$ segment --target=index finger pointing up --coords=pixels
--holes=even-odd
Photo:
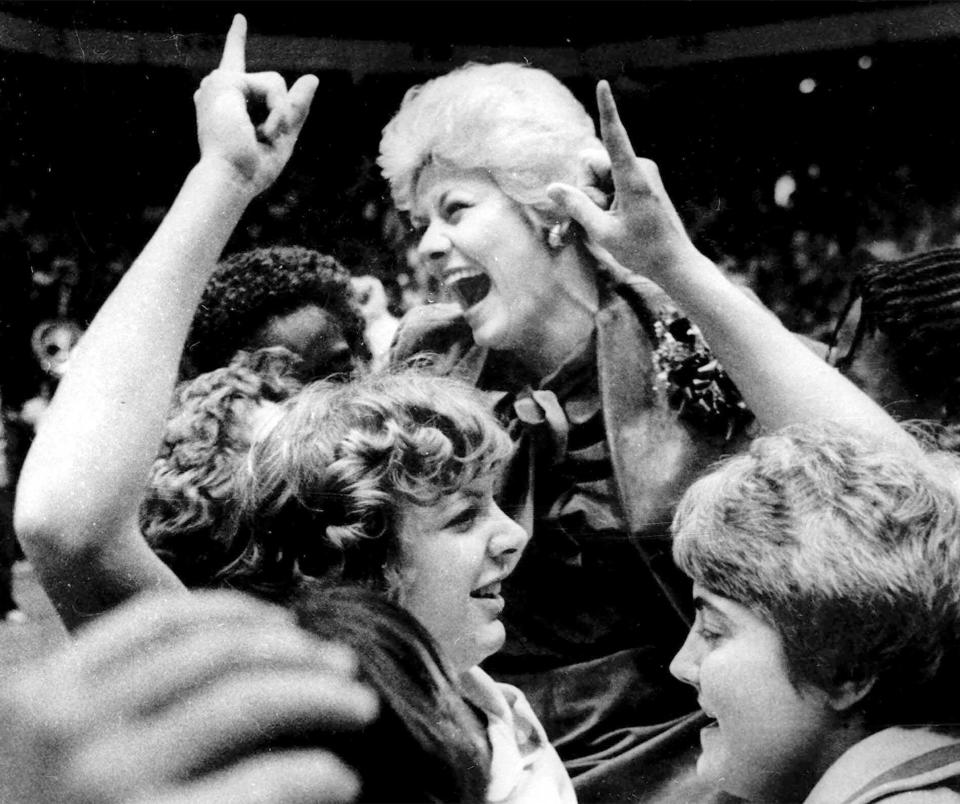
[[[622,123],[608,82],[600,81],[597,87],[597,99],[601,128],[601,137],[611,159],[613,176],[615,180],[619,176],[627,175],[634,166],[636,161],[636,156],[628,135]]]
[[[219,68],[225,70],[245,72],[245,49],[247,29],[247,23],[245,17],[241,14],[235,14],[232,23],[227,35]]]

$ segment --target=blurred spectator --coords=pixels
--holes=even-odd
[[[20,554],[13,526],[13,496],[14,490],[13,479],[8,460],[7,422],[3,412],[2,397],[0,397],[0,619],[10,623],[17,623],[25,621],[25,616],[18,606],[13,595],[13,565]]]
[[[372,354],[371,368],[376,369],[386,365],[389,349],[399,324],[399,320],[389,312],[387,295],[382,282],[374,276],[366,275],[352,278],[352,284],[366,324],[365,337]]]

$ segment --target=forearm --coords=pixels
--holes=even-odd
[[[181,354],[196,304],[222,250],[252,195],[219,162],[201,162],[191,171],[163,223],[96,316],[72,356],[70,367],[47,411],[23,467],[17,494],[16,523],[23,546],[53,596],[63,594],[70,599],[56,602],[59,609],[70,608],[87,594],[96,599],[122,596],[141,579],[147,586],[170,579],[161,563],[148,560],[149,551],[140,543],[136,514],[162,434]],[[120,584],[115,596],[109,591],[112,583]],[[86,586],[97,583],[105,588],[86,590]],[[61,590],[60,576],[68,587]]]
[[[667,270],[658,271],[656,280],[700,328],[705,338],[762,426],[771,430],[797,422],[830,421],[868,431],[879,437],[912,446],[912,441],[883,409],[811,350],[801,339],[784,327],[774,314],[736,286],[708,258],[690,249],[674,260]]]

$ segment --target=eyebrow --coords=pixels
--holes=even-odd
[[[694,595],[693,601],[694,609],[697,611],[707,610],[715,613],[720,616],[726,616],[718,607],[700,595]]]
[[[411,212],[409,216],[410,221],[415,227],[423,224],[427,217],[427,216],[415,214]],[[436,208],[440,210],[445,202],[447,197],[452,190],[448,189],[443,191],[436,203]]]

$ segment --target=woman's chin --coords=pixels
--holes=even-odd
[[[496,653],[503,647],[506,637],[504,628],[501,622],[495,621],[487,626],[480,635],[475,646],[475,651],[471,659],[470,666],[477,665]]]
[[[728,775],[725,771],[722,763],[716,755],[708,750],[701,752],[696,764],[696,774],[703,780],[721,786],[725,780],[729,782]]]

